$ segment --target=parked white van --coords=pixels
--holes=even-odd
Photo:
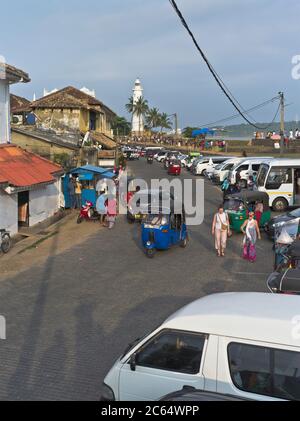
[[[214,182],[222,184],[227,177],[228,177],[230,172],[233,168],[235,166],[245,160],[245,158],[234,158],[228,160],[212,169],[210,177]]]
[[[260,191],[268,193],[270,200],[270,206],[276,211],[285,211],[288,207],[300,205],[300,159],[288,159],[284,158],[282,159],[275,159],[264,162],[259,171],[257,183]]]
[[[212,156],[211,157],[207,156],[209,157],[204,157],[200,159],[200,160],[193,164],[192,169],[193,174],[196,175],[204,175],[205,171],[209,170],[215,166],[224,162],[233,157]]]
[[[103,387],[102,400],[134,401],[142,400],[146,401],[157,400],[168,394],[188,386],[205,391],[217,392],[257,400],[300,400],[300,330],[299,325],[300,297],[265,293],[226,293],[207,296],[188,305],[170,317],[154,332],[130,346],[115,364],[105,379]]]
[[[242,186],[245,187],[247,186],[247,180],[248,182],[250,176],[257,176],[260,166],[262,163],[270,161],[273,157],[252,157],[244,160],[239,163],[233,167],[229,174],[229,180],[231,184],[235,184],[237,181],[237,174],[239,173],[240,174],[241,182]]]

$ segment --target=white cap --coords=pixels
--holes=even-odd
[[[292,238],[285,229],[283,229],[280,235],[277,240],[277,243],[286,244],[290,244],[294,242],[294,240]]]

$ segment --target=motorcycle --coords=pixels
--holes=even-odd
[[[0,229],[0,248],[3,253],[8,253],[10,249],[12,244],[11,239],[9,232],[4,229]]]
[[[153,164],[153,156],[148,156],[147,161],[148,164]]]
[[[100,216],[96,211],[92,202],[88,201],[87,201],[85,205],[85,206],[82,207],[79,215],[77,220],[77,224],[81,224],[84,220],[89,221],[95,221],[93,222],[99,221],[100,217]]]

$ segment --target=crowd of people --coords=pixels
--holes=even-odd
[[[211,150],[216,148],[220,151],[225,151],[227,145],[225,140],[209,140],[204,137],[198,137],[194,139],[188,139],[183,137],[179,137],[160,135],[152,135],[151,137],[147,136],[134,136],[131,138],[122,139],[123,141],[126,140],[134,144],[141,144],[150,142],[158,145],[158,146],[162,145],[175,147],[183,147],[190,148],[196,150]]]

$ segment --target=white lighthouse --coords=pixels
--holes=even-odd
[[[143,116],[140,116],[135,113],[134,112],[132,119],[132,133],[135,134],[139,134],[144,132],[144,125]],[[139,79],[135,80],[135,85],[133,91],[133,101],[135,105],[142,96],[143,98],[143,89],[141,85],[141,83]]]

